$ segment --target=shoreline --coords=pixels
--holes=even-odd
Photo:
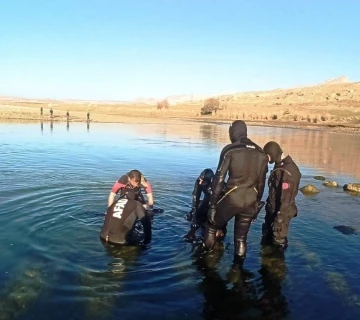
[[[187,123],[198,124],[226,124],[238,119],[244,120],[249,126],[260,126],[334,132],[360,133],[360,83],[354,83],[342,83],[326,84],[314,86],[238,93],[214,96],[218,104],[217,110],[212,106],[207,105],[207,115],[202,115],[207,100],[184,100],[177,96],[168,102],[167,107],[163,107],[154,101],[138,101],[128,102],[55,100],[27,99],[14,98],[0,99],[0,122],[15,122],[22,123],[26,121],[61,122],[67,122],[66,115],[69,111],[70,118],[69,122],[87,123],[87,114],[90,113],[90,123],[121,123],[160,124],[164,123],[181,124]],[[53,119],[49,118],[53,111]]]
[[[140,117],[125,115],[112,117],[114,119],[102,119],[98,117],[89,121],[75,117],[70,117],[69,121],[67,121],[66,117],[55,117],[52,119],[46,116],[45,117],[37,116],[20,116],[15,114],[7,117],[0,116],[0,123],[31,123],[38,122],[81,123],[121,123],[144,124],[162,124],[172,122],[170,123],[180,125],[185,123],[190,124],[229,124],[236,120],[235,119],[204,117],[182,117],[170,116],[150,117],[140,116]],[[244,121],[249,126],[272,127],[304,130],[327,131],[337,133],[346,133],[355,134],[360,133],[360,126],[347,123],[338,124],[334,123],[318,123],[320,124],[302,122],[300,121],[294,122],[278,120],[260,120],[238,119]]]

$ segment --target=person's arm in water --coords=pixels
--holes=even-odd
[[[109,207],[114,203],[116,195],[121,189],[126,187],[126,185],[120,182],[119,183],[120,178],[119,180],[115,182],[112,188],[108,198],[108,207]]]
[[[141,178],[141,187],[145,190],[149,206],[152,207],[154,205],[154,201],[152,191],[152,187],[149,181],[143,176]]]
[[[143,227],[144,231],[144,243],[148,243],[151,241],[152,235],[152,229],[151,220],[149,216],[143,207],[138,207],[136,210],[137,217],[141,223]]]

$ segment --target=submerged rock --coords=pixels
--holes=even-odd
[[[325,179],[325,177],[321,176],[314,176],[314,179],[319,180],[320,180],[324,181]]]
[[[335,181],[325,181],[327,182],[323,182],[322,185],[329,187],[338,187],[338,183]]]
[[[19,317],[28,311],[30,308],[46,290],[47,286],[42,270],[43,266],[40,264],[34,264],[31,268],[24,271],[19,277],[15,279],[9,284],[7,286],[4,297],[0,301],[0,319],[14,319]]]
[[[315,194],[321,192],[313,185],[309,184],[299,189],[302,193],[307,194]]]
[[[353,192],[360,193],[360,183],[348,183],[350,184],[345,184],[343,187],[343,188],[345,191],[349,191]]]
[[[358,230],[359,229],[354,227],[341,225],[339,226],[334,226],[333,228],[338,231],[346,235],[355,234]]]

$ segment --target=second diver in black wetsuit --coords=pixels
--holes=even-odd
[[[274,163],[274,167],[269,176],[268,182],[269,190],[269,194],[265,208],[266,212],[265,219],[262,230],[263,235],[262,242],[264,244],[272,244],[285,250],[288,245],[288,237],[290,222],[293,218],[297,216],[298,210],[295,202],[301,178],[301,173],[298,167],[290,156],[282,157],[283,152],[279,144],[273,141],[269,141],[264,147],[264,151],[269,157],[269,162],[270,164]]]
[[[197,179],[196,179],[192,195],[192,208],[190,212],[186,215],[186,219],[191,222],[192,222],[190,230],[186,236],[186,238],[190,240],[194,239],[196,231],[201,227],[204,228],[207,220],[207,217],[210,206],[210,201],[212,192],[211,187],[212,182],[214,175],[214,171],[206,167],[201,173]],[[217,235],[217,239],[220,240],[225,237],[226,231],[226,225],[222,230],[218,230]],[[204,195],[202,200],[200,201],[202,194]]]
[[[209,208],[209,204],[211,195],[211,185],[214,174],[212,170],[207,168],[202,171],[200,175],[196,180],[193,191],[192,196],[192,207],[191,211],[187,214],[186,219],[190,221],[199,226],[204,224],[206,221]],[[200,199],[203,192],[204,196],[201,201]]]

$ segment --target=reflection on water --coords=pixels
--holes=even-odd
[[[342,133],[332,133],[328,131],[312,130],[304,130],[285,128],[260,127],[248,126],[248,137],[262,147],[269,141],[273,140],[278,142],[281,146],[286,154],[290,154],[296,162],[303,166],[313,167],[325,173],[336,173],[349,175],[360,178],[360,163],[357,159],[360,151],[360,140],[357,135]],[[184,125],[175,125],[159,126],[155,129],[168,139],[172,137],[179,137],[207,144],[211,141],[212,143],[216,142],[221,148],[229,143],[228,124],[221,125],[207,124],[186,124]],[[149,134],[153,129],[150,125],[141,129],[142,133]]]
[[[213,141],[213,138],[217,136],[219,134],[217,133],[218,129],[213,125],[206,125],[206,124],[200,126],[200,133],[201,139],[204,143]]]
[[[260,298],[260,304],[263,314],[268,316],[269,319],[284,319],[289,313],[287,300],[285,296],[282,292],[282,282],[286,279],[287,267],[285,261],[285,254],[273,247],[266,246],[261,249],[261,267],[259,271],[262,287],[263,294]]]
[[[249,138],[262,147],[270,140],[277,141],[281,146],[285,154],[290,154],[298,165],[316,168],[325,175],[335,173],[353,176],[360,179],[360,163],[357,159],[360,149],[360,140],[357,135],[341,133],[332,133],[328,131],[310,130],[304,130],[284,128],[255,127],[249,126],[248,131]],[[186,141],[207,145],[216,142],[220,148],[229,143],[228,129],[228,125],[200,124],[185,124],[176,125],[168,125],[164,124],[156,125],[148,125],[139,127],[137,131],[140,135],[147,136],[156,133],[160,139],[168,139],[179,138]],[[88,120],[86,123],[88,133],[90,130],[90,123]],[[53,121],[50,121],[50,128],[53,132]],[[41,121],[41,131],[43,131],[43,124]],[[69,122],[67,122],[67,129],[69,132]]]
[[[300,164],[304,166],[313,167],[317,168],[325,173],[334,173],[350,175],[355,177],[360,178],[360,164],[357,158],[360,151],[360,140],[357,135],[338,133],[332,133],[327,131],[303,130],[298,130],[280,129],[277,134],[268,129],[265,135],[261,136],[255,135],[254,140],[262,146],[269,140],[276,140],[283,148],[284,152],[290,154]]]
[[[159,124],[151,125],[96,124],[73,123],[65,126],[63,122],[55,122],[53,132],[47,125],[29,124],[0,124],[0,221],[2,236],[0,244],[0,315],[20,316],[27,319],[110,319],[114,318],[183,319],[360,319],[359,235],[339,232],[334,226],[347,226],[347,230],[356,229],[360,224],[359,211],[360,197],[354,197],[338,189],[321,188],[321,182],[312,178],[316,174],[339,174],[339,182],[357,178],[357,165],[353,158],[358,142],[349,135],[338,135],[322,132],[257,127],[249,127],[249,136],[261,145],[275,137],[298,163],[303,174],[302,184],[314,183],[322,190],[317,196],[306,197],[300,193],[297,198],[299,214],[291,223],[288,248],[284,257],[260,246],[263,212],[251,227],[248,237],[248,250],[243,273],[231,273],[233,249],[233,229],[230,223],[223,245],[219,244],[214,253],[203,255],[195,245],[184,241],[183,236],[188,232],[190,223],[183,218],[190,209],[194,181],[205,167],[216,168],[221,150],[228,141],[228,125]],[[113,247],[100,241],[99,235],[103,222],[109,190],[120,175],[134,168],[142,170],[152,183],[156,206],[164,209],[163,213],[154,215],[152,241],[147,248],[133,247]],[[344,167],[324,166],[322,159],[331,157],[345,163]],[[345,172],[351,177],[345,177],[340,171],[350,169],[355,172]],[[325,148],[332,148],[335,153],[330,155]],[[301,141],[314,145],[314,151]],[[114,139],[114,131],[122,138]],[[350,156],[339,160],[343,153]]]
[[[50,131],[52,132],[54,128],[54,122],[52,121],[51,120],[49,125],[50,127]],[[70,121],[66,121],[66,129],[69,133],[70,129]],[[87,132],[91,131],[90,130],[90,123],[89,121],[87,122],[86,123]],[[40,122],[40,127],[42,133],[44,130],[44,126],[43,121]]]
[[[84,299],[85,307],[85,319],[110,319],[116,308],[116,297],[122,293],[122,281],[130,268],[140,256],[142,250],[140,247],[132,246],[117,246],[101,241],[106,253],[110,257],[110,261],[107,265],[107,267],[104,271],[94,270],[87,268],[83,268],[80,275],[80,296]]]
[[[193,263],[202,275],[202,279],[199,285],[199,289],[204,296],[204,305],[202,315],[206,319],[284,319],[289,315],[288,304],[281,288],[286,275],[285,255],[269,247],[263,249],[261,253],[261,267],[257,274],[245,269],[233,271],[229,265],[225,278],[221,276],[217,266],[225,251],[225,249],[222,244],[217,244],[213,252],[204,255],[200,250],[196,250],[192,257]]]

